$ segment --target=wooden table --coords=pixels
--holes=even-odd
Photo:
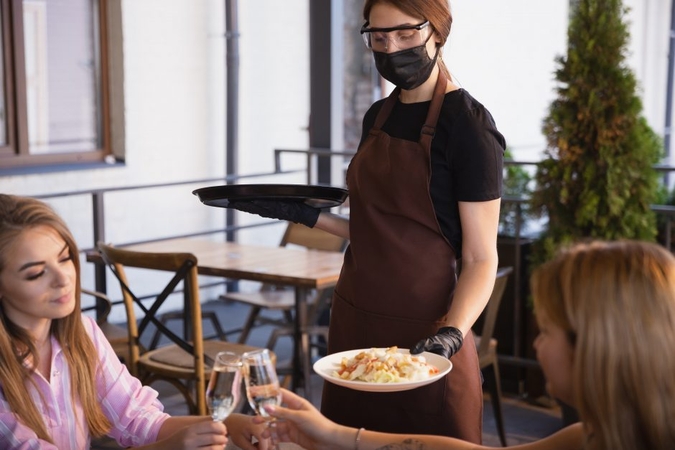
[[[304,328],[307,321],[306,299],[309,290],[334,287],[339,277],[344,257],[343,253],[285,247],[258,246],[194,238],[177,238],[142,244],[123,246],[123,248],[136,251],[157,252],[190,252],[198,258],[198,274],[240,280],[249,280],[295,287],[295,310],[293,358],[292,365],[292,389],[297,390],[301,376],[304,381],[304,393],[307,398],[311,398],[310,384],[311,364],[309,342],[309,337]],[[100,255],[89,253],[86,259],[91,262],[101,262]]]

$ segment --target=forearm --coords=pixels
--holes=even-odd
[[[387,433],[383,433],[366,430],[362,430],[359,436],[359,441],[356,443],[356,434],[357,430],[351,429],[351,443],[348,436],[344,436],[344,446],[339,447],[348,450],[375,450],[377,449],[398,450],[471,450],[486,449],[487,447],[481,446],[452,438],[428,435],[402,435]]]
[[[500,199],[490,201],[469,203],[465,202],[459,202],[459,207],[462,230],[462,266],[449,313],[447,325],[456,327],[466,336],[488,302],[494,285],[498,263],[498,258],[496,245],[500,203]]]
[[[463,261],[461,273],[457,283],[452,303],[449,312],[447,325],[459,328],[463,335],[467,334],[484,309],[490,297],[494,284],[498,261],[495,250],[494,256],[476,261]]]
[[[315,228],[321,229],[334,235],[349,239],[349,219],[339,215],[327,212],[322,212],[319,216]]]
[[[357,428],[339,427],[331,437],[333,443],[330,449],[353,450],[487,450],[492,448],[444,436],[424,435],[408,435],[376,432],[363,429],[359,434]],[[579,449],[583,447],[583,429],[581,424],[577,423],[541,440],[509,448],[524,450],[562,450]],[[359,439],[357,443],[357,432]]]

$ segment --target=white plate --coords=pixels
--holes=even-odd
[[[378,383],[346,380],[333,376],[333,372],[339,369],[341,364],[342,358],[351,358],[361,352],[371,350],[368,348],[340,352],[326,356],[315,362],[313,366],[315,372],[327,381],[338,385],[356,390],[372,392],[390,392],[403,391],[417,388],[434,382],[445,376],[452,368],[452,363],[447,359],[437,354],[426,352],[422,353],[428,363],[438,368],[439,372],[433,376],[424,380],[386,383]],[[409,349],[398,349],[398,352],[408,354]]]

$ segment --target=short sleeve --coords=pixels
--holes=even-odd
[[[503,160],[505,145],[504,137],[497,129],[493,119],[489,112],[482,105],[469,110],[457,119],[451,133],[448,152],[454,174],[456,197],[458,201],[473,202],[493,200],[502,197]]]

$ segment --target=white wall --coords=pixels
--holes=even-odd
[[[274,169],[273,150],[277,148],[304,149],[308,147],[309,141],[307,129],[309,117],[309,0],[239,0],[241,37],[241,61],[239,161],[239,174],[269,172]],[[240,241],[275,245],[279,242],[283,228],[277,227],[276,233],[262,233],[258,231],[244,231],[239,233]],[[269,178],[259,178],[249,182],[304,183],[304,175],[286,175]],[[284,169],[300,168],[305,167],[304,158],[284,158]],[[241,223],[260,222],[259,218],[243,213],[239,219]]]
[[[569,0],[548,0],[544,1],[514,0],[506,2],[501,0],[451,0],[454,21],[451,36],[445,50],[445,61],[458,82],[490,110],[516,159],[537,160],[545,146],[545,140],[541,132],[542,121],[555,94],[554,72],[556,68],[554,57],[566,54]],[[668,33],[671,0],[625,0],[624,5],[630,8],[628,18],[631,37],[628,62],[636,73],[645,109],[644,114],[657,133],[663,133],[664,128]]]
[[[500,130],[505,136],[508,144],[517,159],[530,159],[541,150],[543,141],[540,130],[542,119],[550,102],[553,98],[552,84],[554,65],[554,56],[565,50],[568,7],[568,0],[551,0],[536,2],[525,0],[504,1],[496,0],[473,1],[469,0],[455,0],[451,3],[454,18],[453,27],[445,52],[446,63],[459,84],[467,90],[491,111]]]
[[[126,161],[124,167],[0,178],[0,192],[26,195],[96,188],[176,181],[220,176],[225,173],[225,93],[224,0],[122,0],[125,95]],[[536,158],[545,145],[540,124],[554,95],[554,57],[565,52],[569,0],[451,0],[455,23],[443,57],[460,84],[490,109],[518,160]],[[309,0],[239,0],[240,58],[239,173],[246,174],[270,171],[273,167],[273,148],[307,148],[309,107]],[[107,237],[108,242],[129,241],[219,227],[223,222],[223,211],[201,206],[191,192],[198,185],[167,190],[112,194],[106,197]],[[646,115],[657,131],[662,132],[665,100],[668,27],[671,0],[627,0],[626,5],[631,7],[631,65],[635,68],[643,93]],[[76,197],[51,202],[66,219],[83,247],[92,246],[90,198]],[[241,232],[241,241],[276,244],[283,227],[277,227],[269,233]],[[301,175],[255,180],[259,182],[305,182]],[[90,267],[85,263],[85,286],[93,286]],[[285,163],[285,168],[304,165],[304,159]],[[259,220],[248,216],[241,221]]]
[[[657,133],[664,134],[665,118],[668,56],[668,41],[671,13],[671,0],[631,0],[624,3],[630,8],[629,17],[629,31],[631,35],[631,44],[628,59],[630,65],[634,70],[638,80],[646,118]]]
[[[24,195],[168,182],[223,176],[225,172],[225,26],[223,0],[122,0],[124,48],[126,163],[123,167],[6,177],[0,178],[0,192]],[[307,147],[308,89],[308,0],[247,0],[239,2],[241,42],[240,131],[240,173],[269,171],[273,168],[272,149],[276,147],[302,148]],[[165,235],[197,231],[223,226],[223,211],[205,207],[190,193],[196,186],[182,186],[171,189],[134,191],[106,195],[106,241],[127,242]],[[49,201],[66,220],[83,248],[93,246],[91,199],[83,196]],[[83,266],[83,285],[93,287],[93,269],[86,262]],[[281,229],[269,241],[277,244]]]

